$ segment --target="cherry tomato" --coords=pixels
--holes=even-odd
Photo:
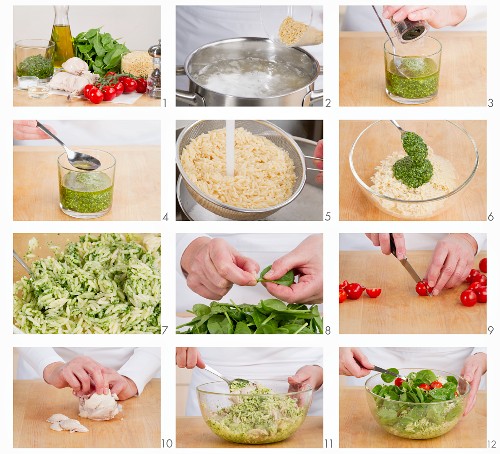
[[[121,78],[120,76],[120,82],[122,82],[124,86],[124,93],[131,93],[135,91],[136,91],[137,86],[137,82],[133,79],[129,77],[125,77]]]
[[[484,258],[480,260],[479,264],[479,268],[481,272],[486,273],[487,273],[487,258]]]
[[[339,283],[339,288],[345,289],[345,287],[350,283],[346,280],[344,280],[340,285]]]
[[[369,297],[372,298],[376,298],[381,294],[382,290],[381,288],[366,288],[365,290]]]
[[[146,80],[142,78],[137,78],[136,81],[137,85],[136,92],[141,93],[145,93],[147,89],[147,84]]]
[[[401,386],[404,381],[401,377],[397,377],[395,380],[395,385],[399,387]]]
[[[116,90],[114,87],[110,86],[104,86],[101,90],[104,96],[104,101],[112,101],[116,96]]]
[[[421,383],[418,387],[427,391],[429,391],[431,389],[430,385],[425,383]]]
[[[347,294],[344,289],[339,289],[339,303],[343,303],[347,298]]]
[[[124,86],[122,82],[118,82],[113,85],[113,89],[114,87],[116,91],[116,96],[120,96],[124,91]]]
[[[443,387],[442,383],[436,380],[437,381],[433,381],[430,386],[431,386],[432,389],[441,388]]]
[[[476,281],[477,282],[473,282],[469,285],[468,289],[473,290],[475,292],[481,287],[481,283]]]
[[[88,100],[88,96],[89,94],[91,89],[94,88],[94,85],[90,84],[86,84],[84,88],[83,93],[86,99],[87,98]]]
[[[347,295],[347,298],[352,300],[356,300],[360,298],[364,290],[364,289],[360,284],[356,283],[350,283],[345,287],[345,291]]]
[[[429,286],[428,282],[425,279],[417,283],[415,289],[419,296],[427,296],[432,292],[433,288]]]
[[[116,73],[112,71],[108,71],[105,75],[107,77],[114,76]]]
[[[103,101],[104,97],[103,93],[99,88],[95,87],[94,87],[90,90],[88,99],[93,103],[95,104],[99,104]]]
[[[487,287],[485,286],[481,286],[480,288],[475,291],[477,298],[477,302],[482,303],[486,303],[487,301]]]
[[[475,275],[473,279],[473,282],[479,282],[482,286],[486,286],[487,284],[487,278],[485,275],[481,274],[477,275]]]
[[[472,290],[466,289],[468,290],[463,291],[460,296],[461,303],[465,306],[470,307],[474,306],[477,302],[477,297],[476,293]]]
[[[471,283],[474,281],[474,277],[481,274],[479,270],[475,269],[471,269],[467,278],[466,277],[466,281],[467,283]]]

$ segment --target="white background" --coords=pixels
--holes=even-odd
[[[162,346],[162,438],[175,440],[175,377],[174,346],[224,346],[228,338],[219,336],[175,336],[173,326],[175,318],[175,232],[229,232],[237,229],[242,232],[325,232],[325,324],[333,327],[330,336],[255,336],[250,339],[253,346],[300,346],[305,342],[311,346],[323,346],[325,354],[325,393],[324,438],[333,439],[333,451],[338,452],[338,346],[368,345],[373,346],[487,346],[489,353],[488,438],[499,442],[500,396],[491,385],[499,380],[498,360],[500,328],[498,324],[498,280],[490,278],[488,324],[497,328],[492,335],[337,335],[338,232],[392,231],[413,232],[489,232],[488,245],[490,252],[490,276],[498,276],[498,225],[500,221],[498,174],[500,163],[495,135],[499,128],[500,99],[497,88],[500,75],[498,52],[500,44],[495,26],[500,13],[500,2],[487,0],[489,21],[488,52],[488,98],[495,99],[495,108],[484,107],[464,108],[426,107],[338,108],[338,2],[331,0],[274,1],[278,4],[324,4],[324,85],[326,98],[332,98],[332,107],[316,109],[290,108],[212,108],[198,109],[176,108],[174,96],[175,78],[175,1],[148,1],[161,6],[163,57],[162,62],[165,108],[116,108],[112,109],[12,108],[12,68],[4,62],[0,75],[1,86],[0,95],[1,119],[0,148],[2,155],[0,170],[0,226],[2,230],[0,287],[6,315],[1,317],[0,352],[2,371],[0,382],[3,400],[0,429],[0,446],[3,452],[12,452],[12,351],[13,346],[87,345],[91,346],[106,345]],[[12,119],[30,119],[39,117],[49,119],[140,120],[162,120],[162,211],[169,213],[169,222],[99,222],[100,231],[162,232],[163,252],[163,324],[170,326],[164,336],[133,335],[93,336],[11,335],[12,232],[95,231],[95,225],[88,221],[80,223],[12,222]],[[330,222],[258,223],[175,223],[175,120],[192,120],[195,115],[197,119],[248,119],[261,118],[284,119],[324,119],[325,141],[325,210],[334,214]],[[338,119],[406,119],[487,119],[489,133],[488,212],[493,212],[496,219],[492,222],[338,222]],[[13,2],[4,0],[0,4],[0,39],[4,46],[13,48]],[[246,336],[232,336],[231,343],[235,346],[246,346],[250,343]],[[218,0],[217,4],[259,4],[259,1],[232,1]],[[106,1],[116,7],[134,4],[131,0]],[[177,4],[211,4],[205,0],[187,1],[178,0]],[[16,5],[42,3],[32,0],[28,2],[16,1]],[[95,27],[105,23],[96,16]],[[144,27],[138,34],[149,34],[148,27]],[[412,453],[426,452],[426,449],[412,449]],[[368,3],[351,1],[341,4],[364,4]],[[51,21],[44,33],[50,36]],[[428,3],[457,3],[433,0]],[[349,453],[359,453],[361,449],[352,449]]]

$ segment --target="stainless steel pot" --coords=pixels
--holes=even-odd
[[[188,56],[184,66],[177,66],[176,75],[184,75],[189,78],[190,84],[188,91],[176,90],[176,98],[178,102],[193,106],[308,106],[323,100],[323,90],[314,90],[314,83],[318,76],[322,74],[322,70],[317,60],[306,51],[300,48],[281,46],[266,38],[249,37],[228,39],[207,44],[197,49]],[[288,93],[274,96],[255,98],[236,96],[221,93],[205,88],[197,82],[197,74],[202,69],[217,62],[245,58],[256,58],[294,66],[307,75],[307,83]]]

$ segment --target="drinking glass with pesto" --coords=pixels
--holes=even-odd
[[[419,104],[431,101],[438,93],[442,46],[438,40],[429,36],[425,36],[420,39],[402,45],[397,40],[393,39],[396,50],[396,55],[389,40],[385,41],[384,48],[386,91],[387,95],[394,101],[404,104]]]
[[[58,158],[59,192],[60,198],[60,207],[63,212],[68,215],[75,218],[85,219],[101,217],[110,211],[112,205],[116,159],[110,153],[101,150],[72,147],[75,151],[80,151],[90,155],[96,158],[102,163],[98,169],[91,171],[82,170],[74,167],[69,163],[66,153],[61,154]]]

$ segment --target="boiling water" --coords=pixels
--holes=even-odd
[[[283,61],[278,62],[252,57],[242,59],[224,60],[203,67],[194,77],[196,83],[207,89],[227,95],[231,95],[246,98],[261,98],[285,95],[304,87],[311,83],[311,76],[301,69]]]

